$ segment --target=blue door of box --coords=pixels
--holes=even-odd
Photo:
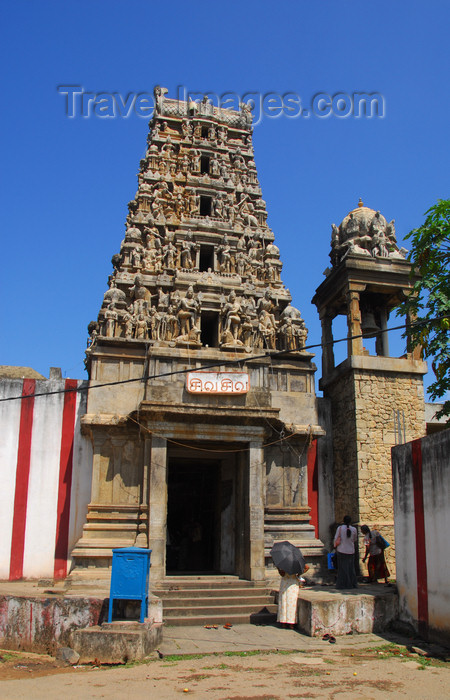
[[[118,599],[127,600],[141,600],[141,605],[140,622],[143,622],[147,614],[148,602],[148,584],[150,564],[150,558],[151,550],[134,547],[129,548],[113,549],[112,569],[111,576],[108,622],[112,622],[113,608],[113,602]]]

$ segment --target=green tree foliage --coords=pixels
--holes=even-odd
[[[450,212],[450,200],[440,200],[427,211],[425,221],[421,227],[411,231],[405,238],[412,240],[412,248],[408,258],[412,265],[412,276],[421,275],[415,281],[413,290],[399,310],[399,314],[405,314],[417,320],[418,324],[408,328],[407,336],[411,347],[422,346],[424,358],[430,358],[435,378],[428,390],[433,400],[442,399],[450,389]],[[437,413],[438,417],[448,416],[450,422],[450,400],[445,400],[443,409]]]

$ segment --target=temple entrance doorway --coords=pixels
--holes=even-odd
[[[198,456],[178,456],[176,449],[168,458],[167,496],[166,575],[223,574],[236,574],[236,561],[238,560],[239,538],[236,528],[236,492],[238,485],[237,475],[239,471],[235,454],[211,459],[193,448],[193,454]]]

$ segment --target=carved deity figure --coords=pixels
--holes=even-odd
[[[224,330],[230,332],[235,343],[238,343],[238,336],[241,323],[241,305],[237,298],[234,290],[232,290],[229,295],[226,303],[222,306],[221,311],[224,318]]]
[[[219,255],[220,263],[220,272],[231,272],[231,250],[227,235],[225,233],[221,245],[217,249]]]
[[[380,257],[389,257],[388,240],[382,229],[380,229],[373,234],[372,241],[372,246],[371,253],[373,257],[379,256]]]
[[[260,320],[264,319],[264,324],[270,323],[275,330],[276,324],[275,317],[273,314],[274,305],[271,297],[271,293],[269,289],[266,289],[262,298],[260,298],[257,307],[257,313]]]
[[[194,242],[192,232],[188,232],[186,239],[182,241],[180,256],[181,267],[185,269],[190,269],[194,268],[195,264],[195,254],[198,247],[196,243]]]
[[[189,335],[189,332],[197,326],[197,320],[200,309],[200,301],[195,298],[193,287],[191,285],[187,291],[185,297],[180,299],[177,317],[180,324],[180,335],[185,336]]]
[[[201,156],[200,152],[196,149],[193,149],[190,154],[191,162],[190,169],[191,167],[191,172],[196,173],[200,172],[200,164]]]
[[[138,339],[147,339],[148,325],[145,313],[138,313],[135,323],[135,337]]]
[[[134,329],[134,324],[133,309],[131,305],[124,314],[123,316],[124,334],[125,338],[129,339],[133,337]]]
[[[173,269],[175,266],[176,253],[176,249],[172,242],[169,240],[166,244],[163,249],[163,257],[164,267],[168,269]]]
[[[134,314],[143,313],[145,310],[150,309],[151,303],[151,295],[148,289],[144,285],[142,276],[138,273],[135,277],[134,284],[130,289],[130,295],[132,302]]]
[[[222,219],[224,218],[224,204],[222,194],[221,192],[218,192],[212,203],[213,215],[215,218]]]
[[[220,176],[220,170],[219,161],[216,155],[213,155],[210,161],[210,175],[216,177]]]
[[[182,130],[183,138],[186,140],[190,140],[192,136],[192,126],[190,122],[186,119],[184,119],[182,123]]]

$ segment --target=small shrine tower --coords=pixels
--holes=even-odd
[[[321,389],[331,403],[333,434],[335,512],[336,520],[341,522],[344,515],[349,514],[355,522],[378,528],[392,544],[388,551],[393,564],[394,542],[391,460],[390,449],[396,443],[414,439],[425,435],[425,413],[423,377],[427,369],[417,350],[398,358],[390,357],[387,328],[390,313],[412,289],[411,265],[405,258],[405,250],[397,247],[393,220],[389,224],[380,213],[364,206],[360,199],[358,207],[349,213],[338,227],[333,224],[330,256],[332,265],[313,298],[321,319],[323,347]],[[346,316],[348,331],[347,358],[336,367],[334,362],[332,320],[340,315]],[[375,339],[375,353],[371,355],[364,345],[370,337]]]
[[[304,350],[307,331],[299,310],[291,305],[291,296],[280,277],[282,265],[258,181],[252,146],[251,113],[245,104],[238,112],[215,107],[205,98],[200,104],[167,99],[164,88],[155,88],[155,113],[151,121],[146,156],[141,160],[136,197],[130,202],[124,240],[112,260],[113,269],[97,320],[91,322],[87,364],[90,380],[88,411],[81,424],[94,446],[92,492],[83,534],[72,553],[76,574],[107,575],[112,548],[135,545],[152,548],[151,581],[160,583],[168,573],[217,572],[263,582],[271,565],[269,551],[275,539],[290,539],[299,544],[311,564],[322,560],[323,548],[311,519],[308,485],[308,451],[313,439],[325,433],[318,423],[312,355]]]

